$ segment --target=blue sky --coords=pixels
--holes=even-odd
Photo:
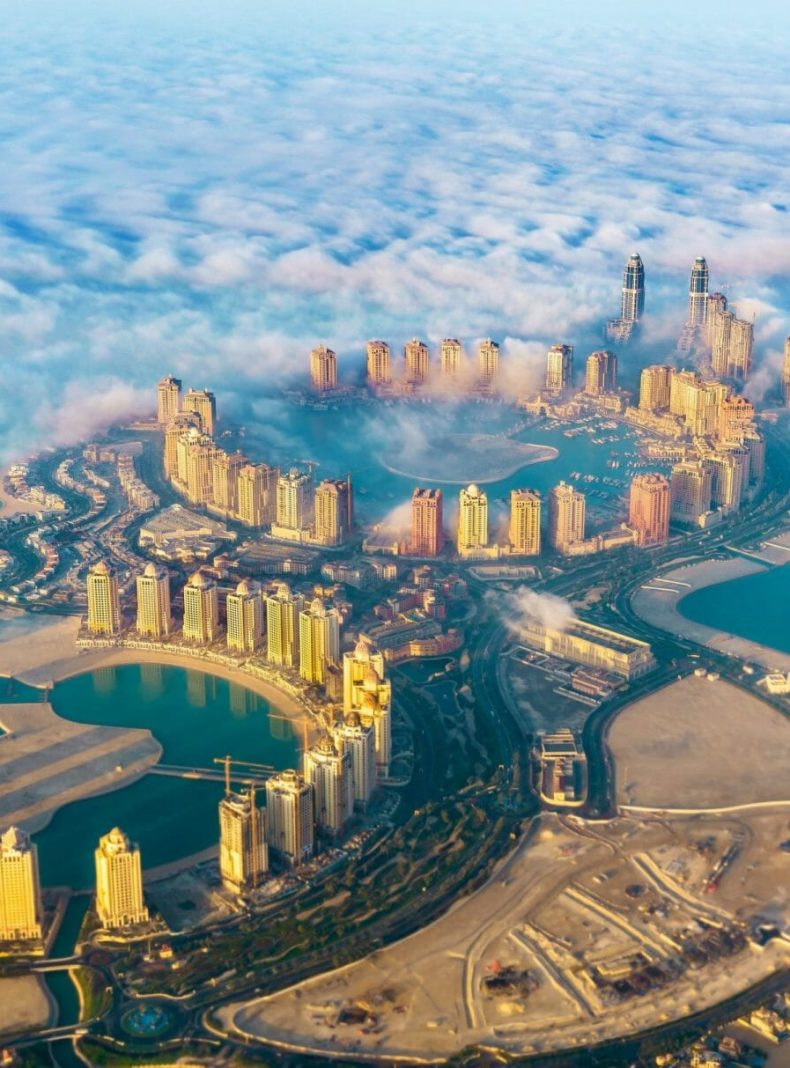
[[[2,452],[9,456],[37,442],[73,440],[109,420],[150,406],[150,383],[172,369],[193,384],[215,386],[233,411],[233,395],[261,394],[305,366],[306,352],[319,340],[333,345],[348,371],[358,365],[366,337],[494,337],[504,342],[513,367],[530,377],[549,341],[576,342],[582,357],[596,344],[602,319],[616,312],[623,259],[637,248],[648,269],[649,353],[669,352],[682,320],[689,265],[701,253],[742,314],[757,314],[758,394],[769,383],[790,324],[790,88],[786,50],[790,19],[779,3],[660,4],[434,3],[224,3],[76,3],[8,0],[0,46],[0,337],[9,389],[0,401]]]

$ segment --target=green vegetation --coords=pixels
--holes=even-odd
[[[174,1064],[180,1061],[187,1061],[191,1056],[208,1062],[216,1053],[216,1048],[212,1043],[192,1042],[179,1042],[170,1049],[147,1052],[133,1050],[128,1042],[123,1049],[116,1048],[109,1040],[105,1041],[96,1037],[85,1037],[77,1041],[78,1050],[90,1064],[120,1068],[132,1065]]]
[[[81,1005],[80,1021],[84,1021],[103,1017],[112,1007],[113,1003],[112,988],[108,986],[105,978],[100,972],[89,966],[79,966],[72,969],[72,976],[80,991]]]

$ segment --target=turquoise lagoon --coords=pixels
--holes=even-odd
[[[297,766],[298,746],[292,723],[261,697],[242,686],[193,669],[168,665],[146,664],[103,668],[57,683],[49,696],[55,711],[64,718],[81,723],[149,729],[163,747],[162,763],[213,768],[213,758],[229,753],[235,758],[284,768]],[[216,844],[218,836],[217,804],[222,794],[221,783],[148,774],[129,787],[67,805],[57,812],[48,826],[36,835],[43,884],[88,888],[94,883],[93,852],[99,837],[118,824],[141,848],[145,869],[172,862]]]

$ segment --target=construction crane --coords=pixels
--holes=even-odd
[[[248,769],[253,769],[253,772],[265,773],[256,775],[258,780],[268,777],[276,773],[276,769],[272,766],[267,764],[260,764],[252,762],[232,759],[228,753],[225,757],[217,758],[213,758],[214,764],[224,765],[225,779],[225,794],[226,798],[230,796],[231,792],[231,765],[238,765],[243,768]],[[254,778],[247,779],[243,779],[244,784],[253,789],[255,782]]]

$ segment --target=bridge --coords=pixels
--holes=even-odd
[[[193,780],[213,781],[223,783],[227,782],[225,772],[214,768],[169,764],[157,764],[148,769],[149,774]],[[254,774],[231,773],[228,781],[236,785],[248,785],[252,782],[263,782],[277,773],[275,768],[258,770]]]

